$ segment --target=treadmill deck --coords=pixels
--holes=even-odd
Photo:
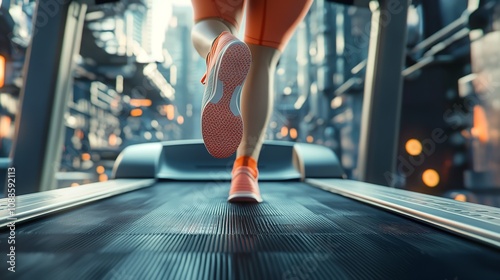
[[[394,214],[298,182],[260,183],[264,203],[258,204],[230,204],[226,202],[229,186],[228,182],[160,182],[151,187],[109,198],[27,223],[16,225],[16,274],[3,269],[0,273],[18,279],[35,279],[41,276],[45,279],[322,279],[497,279],[500,274],[500,252],[485,246]],[[1,242],[2,252],[8,252],[7,242]],[[0,240],[7,240],[7,231],[1,231]]]

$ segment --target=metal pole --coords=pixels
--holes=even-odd
[[[390,185],[394,174],[397,153],[402,95],[402,72],[405,60],[407,15],[410,0],[379,0],[380,6],[373,14],[370,42],[367,65],[361,128],[358,168],[359,179],[367,182],[384,185]]]
[[[20,95],[20,113],[16,123],[16,135],[12,155],[13,160],[12,165],[16,170],[16,194],[23,194],[56,188],[55,175],[59,168],[63,140],[64,124],[64,114],[66,110],[67,98],[72,87],[72,72],[74,55],[79,49],[84,17],[87,5],[75,2],[65,1],[38,0],[34,17],[33,35],[28,49],[24,72],[24,85]]]

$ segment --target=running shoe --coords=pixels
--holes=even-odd
[[[234,169],[232,173],[231,187],[228,199],[229,202],[259,202],[259,203],[263,201],[261,197],[257,178],[252,175],[252,169],[246,166],[242,166]]]
[[[225,158],[231,156],[237,149],[241,141],[243,132],[243,123],[241,118],[239,105],[242,88],[250,67],[251,61],[251,54],[247,45],[228,32],[223,32],[214,42],[207,58],[207,71],[201,82],[205,85],[205,89],[202,103],[201,124],[203,140],[208,151],[211,155],[217,158]]]

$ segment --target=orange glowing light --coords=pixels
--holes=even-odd
[[[148,107],[152,105],[152,101],[149,99],[131,99],[129,104],[135,107]]]
[[[91,159],[91,155],[88,153],[83,153],[81,156],[82,160],[87,161],[89,161]]]
[[[285,126],[284,125],[281,129],[281,133],[282,137],[286,137],[287,136],[289,131],[287,127]]]
[[[96,172],[99,174],[103,174],[105,172],[105,168],[103,166],[99,166],[96,168]]]
[[[465,202],[467,201],[467,199],[466,195],[462,194],[457,194],[459,195],[456,195],[454,199],[458,201]]]
[[[71,184],[70,187],[74,187],[79,186],[79,184],[75,182]]]
[[[175,109],[174,105],[170,104],[164,107],[165,112],[168,120],[173,120],[175,116]]]
[[[108,176],[105,174],[100,174],[99,177],[99,181],[102,182],[106,181],[108,180]]]
[[[133,117],[138,117],[142,115],[143,113],[142,109],[137,108],[132,110],[131,109],[130,115]]]
[[[80,139],[83,139],[84,137],[84,133],[83,131],[78,129],[79,130],[75,130],[75,136]]]
[[[5,57],[4,57],[0,55],[0,88],[4,86],[5,82],[5,70],[6,66]]]
[[[10,117],[8,116],[0,116],[0,139],[3,138],[7,137],[9,135],[11,123],[12,121]]]
[[[437,171],[433,169],[428,169],[424,171],[422,175],[422,179],[425,185],[432,188],[432,187],[436,187],[439,183],[440,179],[440,177]]]
[[[291,128],[289,132],[290,136],[292,139],[296,139],[298,137],[298,133],[296,129],[295,128]]]
[[[182,116],[178,116],[177,119],[178,124],[181,125],[184,123],[184,117]]]
[[[420,141],[416,139],[411,139],[406,142],[405,146],[407,153],[413,156],[418,156],[422,151],[422,145]]]
[[[471,134],[475,137],[479,139],[479,141],[484,143],[489,141],[488,121],[484,108],[478,105],[475,105],[473,109],[473,127],[471,130]]]
[[[314,141],[314,137],[310,135],[308,136],[307,136],[306,140],[308,143],[312,143]]]
[[[108,142],[110,146],[116,146],[118,142],[117,136],[113,133],[109,135]]]

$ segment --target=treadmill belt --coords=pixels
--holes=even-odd
[[[443,279],[500,279],[500,252],[482,245],[397,215],[297,182],[260,183],[264,204],[230,204],[226,202],[229,183],[160,182],[152,187],[110,198],[28,223],[16,225],[16,273],[8,273],[4,259],[0,279],[7,279],[1,275],[13,276],[17,279]],[[0,235],[1,252],[8,252],[7,232],[2,231]]]

